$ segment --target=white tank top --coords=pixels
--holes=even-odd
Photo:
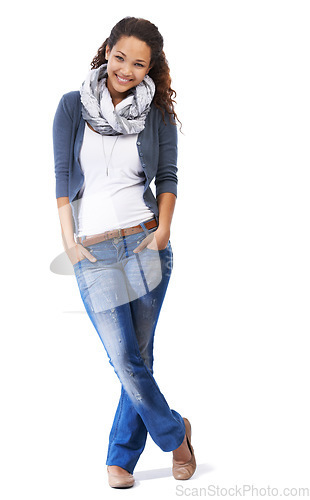
[[[84,175],[84,183],[79,193],[77,205],[78,209],[78,236],[86,236],[98,234],[113,229],[130,227],[151,218],[154,214],[146,205],[143,198],[145,175],[142,168],[137,148],[137,134],[113,136],[104,136],[92,131],[86,122],[84,135],[79,157],[80,164]]]

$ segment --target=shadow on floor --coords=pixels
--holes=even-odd
[[[172,470],[169,466],[169,468],[165,468],[149,470],[140,471],[134,472],[134,476],[137,481],[163,478],[172,476]],[[192,479],[197,479],[203,475],[208,473],[214,470],[214,467],[208,464],[199,464]]]

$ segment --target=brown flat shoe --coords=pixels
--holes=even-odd
[[[186,432],[186,436],[188,447],[191,453],[191,459],[187,462],[183,464],[177,464],[173,458],[173,465],[172,470],[174,478],[178,480],[186,480],[192,477],[196,469],[196,462],[193,448],[191,444],[191,427],[190,423],[187,418],[183,418],[185,425]]]
[[[107,468],[109,486],[113,488],[129,488],[133,486],[134,484],[134,479],[133,475],[129,473],[129,472],[125,475],[114,474],[109,471],[109,465]]]

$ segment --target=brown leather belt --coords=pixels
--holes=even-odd
[[[77,238],[76,242],[81,244],[85,247],[91,245],[107,240],[114,238],[118,238],[129,235],[138,233],[143,231],[142,225],[137,225],[132,227],[121,229],[117,229],[98,234],[97,235],[87,236],[82,240],[81,236]],[[155,218],[144,223],[144,226],[149,230],[157,227],[157,223]]]

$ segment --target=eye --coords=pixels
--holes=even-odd
[[[140,63],[136,63],[136,66],[143,68],[144,66],[144,65]]]
[[[122,56],[116,55],[115,57],[119,60],[124,60]]]

